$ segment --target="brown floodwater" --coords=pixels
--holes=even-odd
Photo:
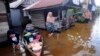
[[[43,33],[44,37],[44,39],[46,47],[50,52],[52,56],[100,56],[100,48],[99,50],[100,44],[100,17],[96,18],[96,20],[88,23],[76,23],[75,26],[74,26],[67,30],[62,31],[60,34],[59,38],[57,40],[57,37],[55,35],[51,37],[48,37],[48,35],[46,31],[40,31]]]
[[[61,32],[58,39],[56,36],[56,35],[55,33],[52,37],[48,37],[48,32],[44,30],[40,30],[41,34],[43,35],[44,41],[44,45],[43,49],[44,55],[42,56],[100,56],[100,48],[99,50],[100,44],[100,36],[99,38],[100,34],[100,17],[98,17],[94,22],[84,23],[75,23],[75,26],[72,27],[68,29]],[[6,46],[8,47],[0,48],[0,56],[14,56],[13,50],[11,46]],[[16,55],[16,56],[20,56],[19,54],[22,54],[20,53]],[[28,53],[27,56],[30,56]]]

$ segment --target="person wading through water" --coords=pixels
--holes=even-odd
[[[53,13],[52,12],[48,12],[46,20],[46,27],[48,32],[49,32],[48,36],[50,37],[54,34],[55,30],[55,24],[54,26],[55,21],[57,18],[53,16]]]

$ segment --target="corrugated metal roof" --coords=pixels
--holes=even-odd
[[[29,6],[23,9],[25,10],[32,9],[36,9],[43,8],[51,6],[58,5],[64,2],[64,0],[40,0],[36,2]]]

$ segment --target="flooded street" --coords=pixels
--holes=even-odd
[[[84,23],[75,23],[75,26],[72,27],[68,29],[61,32],[59,37],[57,40],[56,35],[56,34],[51,37],[48,37],[48,32],[44,30],[40,30],[40,31],[42,34],[44,38],[44,46],[43,50],[45,51],[43,51],[44,55],[42,56],[50,56],[48,55],[55,56],[100,56],[100,48],[99,50],[100,44],[100,37],[99,39],[100,33],[100,28],[99,30],[100,26],[100,17],[98,17],[94,22]],[[0,50],[0,56],[14,56],[13,50],[11,46],[8,46],[0,48],[1,52]],[[22,56],[21,53],[17,52],[15,53],[19,53],[15,56]],[[28,52],[27,56],[30,56]]]
[[[0,7],[1,5],[0,14],[0,56],[31,56],[31,55],[28,50],[25,50],[25,52],[20,48],[21,51],[18,50],[20,49],[14,49],[13,46],[8,44],[7,41],[7,36],[6,32],[8,31],[9,27],[8,28],[8,23],[10,23],[15,27],[13,27],[16,32],[22,34],[23,34],[22,32],[23,30],[22,29],[25,23],[25,26],[28,21],[28,19],[30,19],[32,20],[32,24],[37,27],[41,28],[45,28],[46,19],[47,15],[47,12],[53,12],[54,16],[53,14],[52,16],[56,17],[58,21],[59,23],[60,21],[58,20],[59,18],[62,22],[61,21],[62,24],[64,20],[65,21],[63,27],[65,27],[65,25],[69,27],[70,23],[71,24],[75,22],[69,22],[72,20],[69,18],[72,18],[73,19],[72,21],[77,21],[75,19],[79,20],[81,23],[76,22],[75,25],[67,29],[62,31],[59,33],[59,37],[57,39],[57,33],[54,33],[54,35],[50,37],[48,37],[48,32],[46,30],[40,29],[39,30],[43,37],[44,44],[43,45],[43,55],[41,56],[100,56],[100,14],[100,7],[97,7],[96,9],[96,5],[94,1],[100,5],[100,3],[96,0],[83,0],[85,1],[77,0],[51,0],[53,1],[47,0],[34,0],[34,3],[29,1],[29,0],[24,1],[24,0],[22,4],[14,4],[13,1],[13,0],[12,1],[7,4],[8,5],[10,4],[10,15],[8,11],[7,13],[11,16],[7,17],[6,12],[6,8],[9,12],[9,10],[5,7],[7,0],[4,1],[0,1]],[[84,18],[89,19],[91,20],[92,16],[96,17],[95,19],[94,17],[92,21],[87,23],[83,23],[83,21],[87,21],[89,20],[84,20]],[[14,5],[14,7],[17,7],[15,8],[12,8],[11,7],[11,2],[13,7],[13,3]],[[22,1],[23,0],[16,0],[14,2],[18,1]],[[5,42],[4,43],[2,46],[1,42]],[[24,44],[21,41],[19,42],[22,44]],[[28,6],[26,6],[24,8],[24,4]],[[75,14],[77,17],[74,18]],[[87,10],[90,10],[90,13],[89,11]],[[88,13],[84,13],[87,12],[88,11]],[[22,37],[22,36],[23,35],[19,36]],[[21,46],[19,47],[24,47],[22,46]],[[33,3],[32,5],[30,4]],[[86,8],[86,12],[85,10]],[[67,19],[65,20],[63,19]],[[68,22],[66,22],[67,20]],[[29,6],[30,5],[32,6]],[[20,8],[21,7],[23,8]],[[80,15],[81,14],[83,15]],[[24,52],[21,52],[22,51]]]
[[[62,31],[60,34],[60,36],[58,40],[57,39],[55,36],[51,37],[47,37],[47,32],[43,31],[41,32],[45,32],[43,34],[44,36],[45,44],[50,52],[53,56],[100,56],[99,52],[100,54],[100,48],[99,50],[100,44],[100,37],[99,39],[100,33],[100,28],[99,30],[100,26],[100,17],[98,17],[94,22],[93,24],[93,22],[91,23],[92,22],[86,23],[76,23],[74,27],[72,27],[69,29],[65,31]]]

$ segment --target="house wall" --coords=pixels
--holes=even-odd
[[[47,14],[50,11],[53,12],[53,15],[54,17],[58,17],[58,14],[59,14],[58,11],[59,9],[61,9],[60,13],[61,12],[60,14],[60,18],[58,18],[58,20],[56,20],[55,25],[57,25],[58,27],[61,28],[62,22],[63,19],[62,19],[63,17],[62,17],[64,14],[66,14],[66,28],[69,28],[70,27],[70,24],[73,20],[70,21],[70,20],[69,18],[68,15],[70,16],[69,13],[72,15],[74,13],[68,12],[67,9],[69,9],[67,7],[66,8],[64,7],[64,8],[61,7],[61,8],[58,7],[56,8],[56,7],[45,9],[44,10],[37,10],[37,11],[35,10],[35,11],[30,11],[31,19],[33,24],[35,27],[44,28],[45,30],[46,16],[47,16]],[[65,11],[62,12],[63,9],[65,9]],[[61,19],[59,20],[59,19]],[[66,12],[65,11],[66,11]],[[70,22],[69,21],[70,21]]]
[[[32,11],[30,12],[32,23],[35,27],[41,28],[45,29],[45,20],[44,13],[41,9],[40,11]]]
[[[56,17],[58,16],[58,9],[56,8],[48,8],[50,9],[46,9],[40,10],[30,11],[29,13],[31,16],[31,18],[33,25],[36,25],[34,26],[40,28],[45,29],[46,18],[49,11],[53,12],[53,16]]]
[[[10,9],[11,13],[10,14],[11,19],[10,17],[12,24],[12,26],[21,26],[21,17],[22,17],[20,9]]]
[[[36,27],[45,29],[46,18],[49,11],[53,12],[53,15],[54,17],[58,17],[58,8],[50,8],[50,9],[45,9],[46,10],[30,11],[31,19],[32,20],[32,23]],[[67,12],[67,9],[64,10],[62,11],[62,10],[60,11],[62,13],[60,14],[60,18],[57,18],[57,20],[55,21],[55,25],[57,28],[61,28],[61,25],[62,25],[62,21],[64,19],[64,14],[66,14],[66,17],[65,18],[66,18],[66,23],[65,23],[66,24],[66,28],[69,28],[70,27],[70,22],[69,21],[71,20],[68,18],[68,15],[70,13],[72,15],[72,13],[71,12]],[[59,20],[59,19],[61,19]],[[66,11],[66,12],[65,12]],[[62,16],[63,16],[63,17]],[[63,18],[63,19],[62,18]]]
[[[7,20],[6,11],[6,9],[3,1],[1,0],[0,1],[0,44],[3,44],[1,43],[7,41],[7,36],[6,32],[7,32],[9,28]]]

